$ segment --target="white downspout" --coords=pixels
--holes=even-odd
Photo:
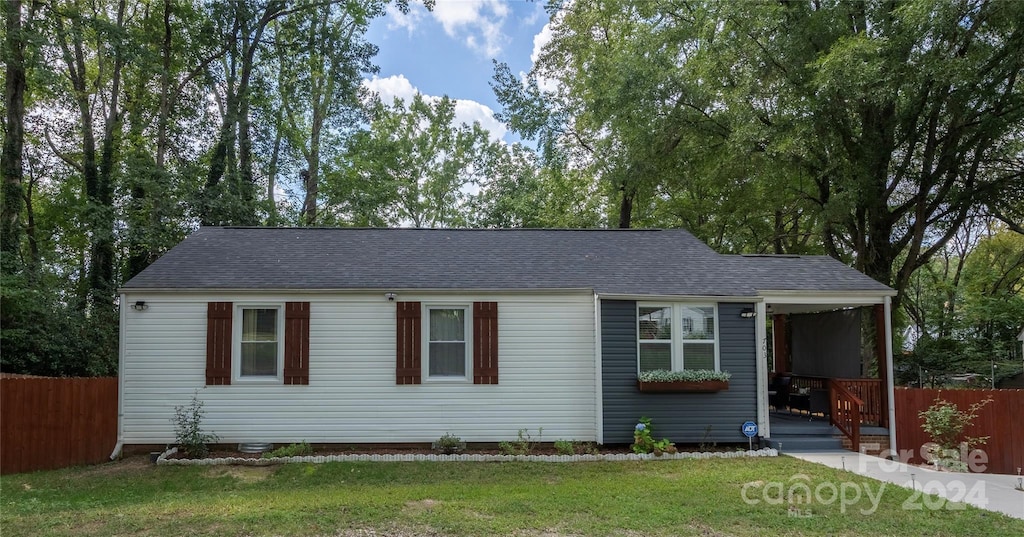
[[[888,410],[890,455],[894,457],[897,456],[896,423],[896,416],[894,390],[894,372],[892,338],[892,305],[890,296],[884,296],[885,348],[887,362],[887,370]]]
[[[595,355],[595,396],[596,410],[595,414],[596,420],[596,441],[598,445],[603,445],[603,393],[602,370],[602,350],[601,337],[602,333],[600,297],[594,292],[594,323]]]
[[[767,402],[768,398],[767,390],[768,386],[768,372],[766,352],[766,340],[767,336],[766,329],[766,305],[763,298],[755,304],[755,348],[757,383],[756,391],[757,403],[757,418],[759,433],[763,438],[770,438],[770,427]]]
[[[123,446],[123,415],[124,393],[124,374],[126,347],[126,340],[125,333],[127,313],[127,307],[126,296],[123,292],[119,298],[119,332],[118,372],[117,435],[116,443],[109,458],[113,460],[117,459],[121,454]]]

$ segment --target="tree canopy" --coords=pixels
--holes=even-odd
[[[375,72],[376,45],[367,39],[369,24],[389,7],[408,10],[406,0],[95,0],[5,1],[2,44],[5,97],[0,210],[0,368],[45,375],[113,373],[117,346],[117,288],[200,225],[582,227],[685,227],[719,251],[830,255],[897,289],[902,321],[933,356],[949,354],[971,361],[1012,354],[1012,332],[1020,329],[1024,212],[1024,3],[991,0],[875,2],[852,1],[578,0],[549,2],[551,37],[528,74],[496,62],[492,85],[515,143],[497,139],[479,125],[457,122],[453,98],[417,96],[409,101],[384,102],[368,91],[363,79]]]

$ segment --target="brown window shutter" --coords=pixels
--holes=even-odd
[[[494,302],[475,302],[473,309],[473,384],[498,384],[498,304]]]
[[[285,343],[284,370],[284,385],[309,385],[309,336],[310,302],[287,302],[285,309]]]
[[[421,336],[421,302],[396,302],[397,359],[396,374],[396,384],[421,384],[421,349],[422,345]]]
[[[207,329],[207,342],[206,385],[229,385],[231,381],[232,327],[233,307],[232,302],[209,302],[208,306]]]

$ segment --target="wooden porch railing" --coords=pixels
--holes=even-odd
[[[811,390],[828,390],[831,382],[835,381],[862,401],[861,414],[861,423],[865,425],[873,425],[878,426],[884,423],[883,392],[883,384],[880,379],[860,378],[845,378],[833,379],[822,377],[792,375],[792,387],[794,391],[799,388],[805,388]]]
[[[829,379],[830,420],[851,442],[853,451],[859,451],[860,443],[861,409],[865,402],[842,384],[841,380]]]
[[[873,425],[878,426],[883,423],[883,413],[885,410],[882,405],[883,395],[882,391],[884,388],[881,379],[836,379],[836,381],[849,391],[858,397],[863,403],[861,409],[861,423],[867,425]]]

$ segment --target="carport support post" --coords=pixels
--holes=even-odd
[[[767,348],[766,313],[766,303],[762,300],[755,303],[755,349],[757,381],[757,419],[760,437],[770,438],[770,428],[768,412],[768,369],[766,352]]]
[[[890,455],[894,457],[898,456],[897,448],[895,404],[894,389],[893,360],[892,335],[892,302],[890,296],[885,296],[883,305],[884,307],[884,329],[885,345],[886,367],[886,383],[888,414],[888,425],[890,449]]]
[[[884,304],[877,304],[874,308],[875,334],[875,353],[878,377],[881,381],[881,407],[880,426],[888,428],[890,423],[888,412],[888,403],[891,398],[889,394],[888,381],[890,374],[888,365],[891,360],[887,352],[887,341],[890,337],[885,312]]]

